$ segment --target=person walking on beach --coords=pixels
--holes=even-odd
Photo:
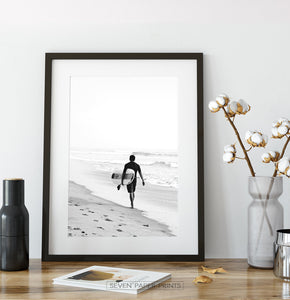
[[[131,183],[127,185],[127,191],[128,191],[131,204],[131,208],[134,208],[133,201],[134,203],[135,196],[135,192],[137,181],[137,173],[139,173],[142,181],[142,185],[144,186],[145,184],[143,176],[141,170],[140,165],[135,162],[135,157],[134,155],[130,155],[129,160],[131,161],[126,164],[125,163],[124,169],[122,174],[121,185],[123,185],[123,180],[124,180],[127,169],[129,169],[133,170],[135,174],[134,179]]]

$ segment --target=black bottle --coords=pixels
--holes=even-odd
[[[24,204],[24,179],[5,179],[3,182],[3,205],[0,211],[0,269],[6,271],[14,271],[27,269],[29,265],[29,217],[28,212]]]

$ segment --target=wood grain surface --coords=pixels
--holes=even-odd
[[[45,262],[43,263],[39,260],[30,260],[30,269],[26,271],[10,272],[1,272],[1,290],[0,299],[129,299],[233,299],[290,299],[290,283],[282,281],[274,276],[272,270],[265,270],[255,269],[248,266],[246,260],[207,260],[203,263],[198,262],[194,263],[190,262],[126,262],[122,263],[118,262]],[[56,285],[52,285],[52,279],[83,268],[87,267],[92,265],[98,265],[146,270],[153,271],[168,272],[172,274],[172,279],[168,280],[163,286],[151,289],[137,295],[119,293],[94,290]],[[206,273],[201,270],[201,265],[205,265],[211,267],[224,267],[229,273],[217,274],[214,275]],[[192,281],[195,277],[201,275],[207,275],[213,279],[213,282],[209,284],[193,284]]]

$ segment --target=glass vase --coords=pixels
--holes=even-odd
[[[248,265],[259,268],[273,268],[273,245],[276,235],[276,231],[283,228],[283,208],[278,199],[283,191],[283,177],[249,177],[249,192],[253,199],[248,208]]]

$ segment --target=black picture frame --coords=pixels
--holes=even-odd
[[[43,168],[43,215],[42,238],[42,261],[203,261],[204,259],[204,136],[203,113],[203,53],[46,53],[45,62],[45,100],[44,123],[44,145]],[[197,64],[197,135],[198,139],[197,143],[198,161],[198,221],[198,255],[61,255],[49,254],[49,231],[50,209],[50,169],[51,157],[50,153],[51,147],[51,114],[52,110],[51,101],[53,61],[58,60],[79,60],[77,59],[88,60],[94,60],[98,59],[107,60],[123,59],[130,60],[195,60]]]

